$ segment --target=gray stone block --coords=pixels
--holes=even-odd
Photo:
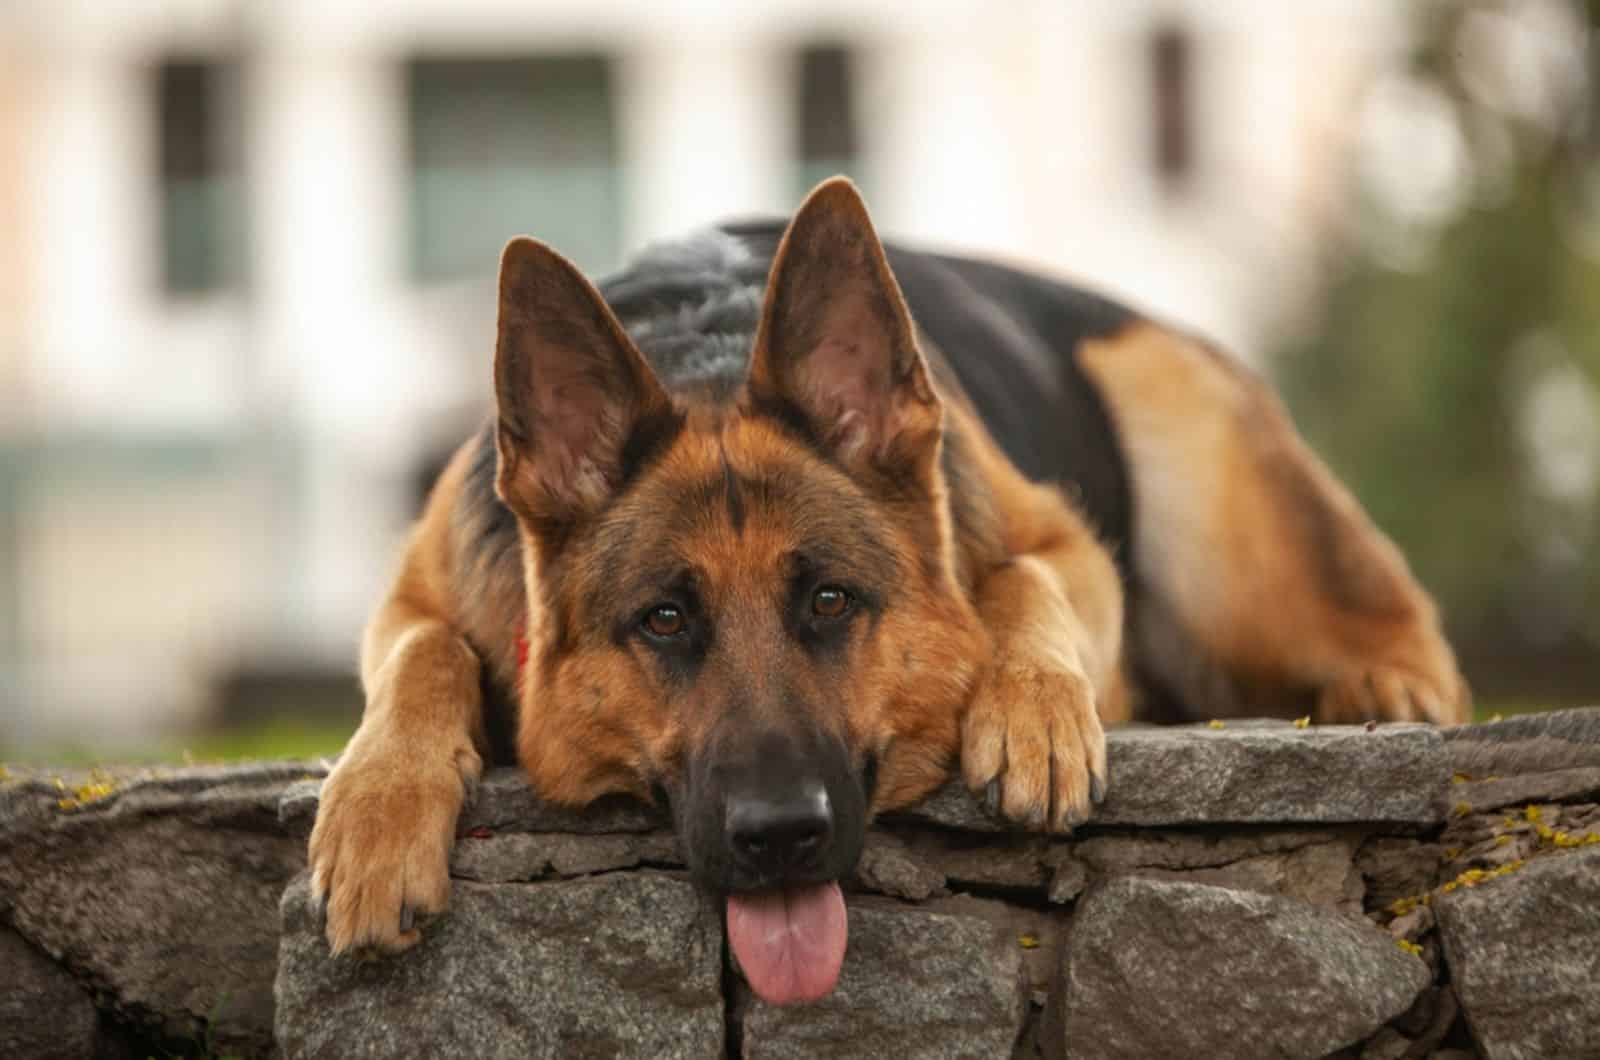
[[[1451,769],[1478,780],[1490,776],[1502,777],[1559,770],[1600,768],[1600,709],[1590,708],[1522,714],[1497,722],[1457,726],[1441,730]]]
[[[779,1008],[758,1001],[740,984],[741,1055],[748,1060],[836,1060],[893,1057],[897,1060],[1008,1056],[1021,1033],[1029,994],[1018,937],[1006,929],[1007,917],[981,915],[971,899],[944,906],[948,911],[937,911],[853,898],[849,904],[849,947],[839,982],[831,996],[810,1006]]]
[[[1175,1056],[1250,1058],[1319,1057],[1362,1041],[1409,1008],[1432,979],[1427,966],[1364,920],[1327,912],[1299,901],[1199,884],[1125,877],[1095,889],[1080,901],[1048,1019],[1058,1046],[1073,1060]]]
[[[462,810],[457,827],[458,835],[483,828],[494,832],[561,833],[584,835],[648,832],[671,825],[665,813],[657,808],[624,796],[607,797],[581,809],[557,806],[537,798],[521,769],[506,767],[486,771]],[[300,834],[310,835],[319,804],[321,781],[297,783],[287,790],[277,808],[283,827]]]
[[[720,918],[687,882],[654,873],[640,872],[536,884],[455,883],[449,912],[429,925],[422,942],[405,953],[371,960],[330,956],[304,876],[291,886],[282,899],[283,935],[277,982],[277,1043],[286,1058],[466,1056],[481,1058],[600,1056],[682,1058],[721,1057],[725,1042]]]
[[[1542,857],[1505,876],[1439,896],[1435,904],[1445,955],[1458,999],[1484,1056],[1490,1060],[1530,1060],[1537,1057],[1600,1057],[1600,847],[1589,846],[1572,852]]]
[[[27,796],[26,808],[0,826],[0,901],[17,930],[94,988],[102,1003],[126,1022],[174,1040],[204,1041],[217,1051],[258,1055],[271,1050],[272,978],[277,964],[278,902],[286,883],[305,866],[304,842],[278,831],[275,808],[291,777],[305,776],[307,768],[297,762],[167,771],[118,777],[110,793],[77,802],[70,783],[47,802]]]
[[[1090,827],[1209,824],[1310,824],[1377,823],[1433,824],[1443,819],[1443,800],[1450,774],[1439,731],[1423,725],[1395,724],[1367,729],[1363,726],[1294,727],[1239,725],[1221,728],[1149,728],[1118,730],[1108,734],[1108,796],[1091,818]],[[923,803],[896,815],[907,819],[967,831],[1003,831],[1009,826],[989,815],[958,781],[951,781]]]
[[[682,864],[670,833],[625,834],[582,836],[558,833],[508,833],[458,839],[451,853],[450,872],[453,877],[487,883],[522,882],[554,877],[573,877],[635,867],[646,861],[655,865]]]
[[[71,974],[10,930],[0,926],[0,1020],[0,1056],[48,1060],[78,1060],[95,1054],[98,1016],[90,996]]]

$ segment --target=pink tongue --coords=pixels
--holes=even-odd
[[[726,916],[730,945],[745,976],[757,995],[770,1004],[782,1005],[814,1001],[826,996],[836,984],[846,949],[848,929],[846,909],[840,889],[835,881],[755,894],[730,895],[727,899]]]

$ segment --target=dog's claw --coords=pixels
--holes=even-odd
[[[416,917],[414,908],[411,905],[407,904],[402,907],[400,915],[399,925],[401,933],[409,933],[415,926]]]
[[[992,815],[998,815],[1000,811],[1001,797],[1000,780],[996,778],[989,781],[985,786],[983,800],[986,811]]]
[[[1091,774],[1090,781],[1090,802],[1096,806],[1102,803],[1106,794],[1106,783],[1102,775],[1096,774]]]

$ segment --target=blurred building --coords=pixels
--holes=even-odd
[[[537,234],[599,271],[640,245],[728,215],[790,209],[813,180],[843,170],[859,179],[883,230],[924,243],[970,249],[1063,271],[1198,328],[1253,357],[1300,304],[1346,176],[1357,92],[1403,42],[1388,0],[1135,0],[646,2],[642,0],[260,0],[33,0],[0,7],[0,550],[0,741],[62,732],[106,734],[193,718],[208,709],[216,677],[241,668],[351,670],[360,625],[382,589],[415,500],[418,469],[465,430],[488,397],[496,253],[517,232]]]

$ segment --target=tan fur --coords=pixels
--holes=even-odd
[[[1430,600],[1411,576],[1403,558],[1297,435],[1276,396],[1260,381],[1203,344],[1143,322],[1112,338],[1084,342],[1078,359],[1109,405],[1135,484],[1134,568],[1151,599],[1141,602],[1140,652],[1191,702],[1215,716],[1298,709],[1296,693],[1310,693],[1318,720],[1415,719],[1444,723],[1465,720],[1468,696]]]
[[[450,465],[411,538],[395,587],[368,624],[360,664],[368,703],[361,723],[323,787],[319,811],[309,848],[313,894],[327,902],[327,933],[334,952],[370,946],[402,950],[421,938],[410,917],[442,912],[449,893],[448,857],[465,791],[481,774],[483,741],[478,659],[449,621],[454,596],[446,570],[451,511],[465,468],[465,450]]]
[[[1079,511],[1056,488],[1028,481],[1004,456],[959,391],[942,394],[919,351],[906,307],[859,198],[846,182],[827,182],[802,205],[775,258],[746,388],[720,404],[665,391],[593,286],[553,250],[524,239],[510,244],[503,268],[496,367],[498,494],[516,517],[521,559],[475,554],[470,520],[486,514],[463,500],[474,447],[462,448],[434,490],[391,593],[370,622],[362,652],[366,715],[326,785],[309,852],[315,893],[329,897],[327,934],[334,949],[402,949],[418,940],[413,915],[437,912],[448,897],[448,855],[463,797],[487,754],[482,679],[517,692],[517,757],[541,797],[577,806],[614,791],[650,797],[652,783],[681,781],[687,759],[733,717],[781,730],[800,703],[810,724],[878,768],[873,810],[908,805],[936,788],[958,762],[969,786],[990,791],[1005,817],[1027,826],[1061,831],[1082,822],[1105,788],[1105,726],[1128,719],[1135,661],[1212,715],[1285,710],[1305,695],[1325,721],[1359,717],[1461,719],[1467,696],[1430,603],[1396,551],[1298,438],[1264,385],[1204,346],[1147,323],[1079,347],[1079,361],[1110,409],[1134,483],[1134,600],[1126,600],[1116,564]],[[784,623],[788,563],[821,541],[890,589],[870,620],[852,624],[834,665],[802,650]],[[703,606],[726,619],[687,682],[617,614],[653,604],[666,559],[687,569]],[[964,520],[956,527],[941,458],[946,435],[961,447]],[[616,496],[630,437],[656,439],[649,467]],[[821,428],[807,440],[783,416],[799,416]],[[530,659],[519,674],[517,635],[525,630]]]
[[[963,773],[970,788],[979,789],[1004,772],[1000,808],[1013,819],[1060,830],[1086,820],[1091,802],[1091,776],[1103,785],[1105,770],[1104,725],[1127,720],[1127,703],[1120,662],[1123,615],[1122,591],[1111,556],[1056,489],[1030,482],[1017,472],[969,411],[953,409],[971,446],[977,466],[993,494],[1005,559],[982,576],[977,587],[978,607],[995,644],[994,656],[963,720]]]

